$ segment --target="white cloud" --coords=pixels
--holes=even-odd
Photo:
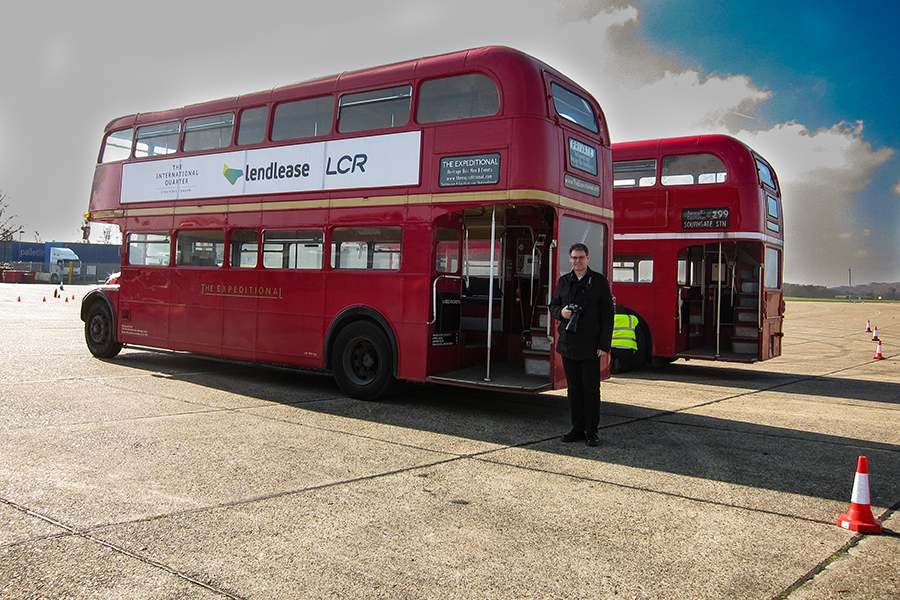
[[[893,151],[886,148],[875,151],[863,138],[863,124],[842,124],[812,132],[798,122],[790,122],[762,131],[741,133],[737,136],[766,157],[775,167],[782,185],[786,243],[785,260],[785,279],[792,282],[831,284],[842,282],[847,269],[859,264],[859,259],[870,256],[869,219],[865,207],[859,204],[857,194],[870,183],[872,171],[891,157]]]

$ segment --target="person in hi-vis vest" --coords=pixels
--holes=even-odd
[[[614,326],[611,344],[612,348],[611,355],[611,373],[617,373],[622,372],[621,354],[625,353],[633,355],[638,350],[636,334],[636,330],[638,323],[638,318],[630,314],[616,314],[614,318]]]

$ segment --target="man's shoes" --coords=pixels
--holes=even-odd
[[[585,432],[573,429],[571,431],[565,434],[561,437],[561,441],[565,443],[569,443],[585,439]]]
[[[597,433],[588,433],[586,436],[586,445],[594,447],[599,445],[599,438]]]

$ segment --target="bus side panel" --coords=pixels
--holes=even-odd
[[[673,329],[672,323],[674,323],[677,288],[669,286],[616,282],[613,289],[617,304],[617,312],[622,312],[639,315],[642,326],[649,330],[652,342],[652,347],[649,351],[652,356],[673,356],[674,341],[673,332],[677,327]],[[654,280],[661,276],[654,265]],[[666,298],[670,298],[672,302],[666,303],[662,301]],[[668,310],[668,305],[672,305],[672,311]]]
[[[257,330],[257,318],[261,303],[272,302],[265,288],[259,285],[259,275],[256,269],[230,268],[224,272],[224,288],[221,292],[224,296],[222,350],[224,355],[234,358],[250,360],[254,360],[256,356]]]
[[[224,289],[224,274],[220,268],[209,268],[175,267],[170,269],[172,285],[170,299],[169,326],[170,349],[216,355],[220,355],[222,347],[224,297],[220,290]]]
[[[400,309],[395,315],[385,312],[381,313],[387,318],[397,338],[398,348],[397,365],[399,378],[412,381],[421,381],[425,379],[431,349],[431,338],[427,323],[429,316],[425,309],[428,304],[425,299],[430,300],[432,292],[427,276],[403,276],[399,282],[398,296],[403,298]]]
[[[619,196],[616,206],[616,216],[621,218],[615,222],[616,233],[628,233],[634,231],[644,231],[648,228],[654,229],[668,227],[668,216],[667,205],[668,193],[655,188],[634,188],[632,189],[618,190],[614,193]],[[614,245],[614,254],[622,254],[620,248]]]
[[[169,286],[169,268],[143,268],[123,266],[119,280],[120,290],[118,299],[117,316],[118,340],[123,343],[156,347],[166,347],[168,342]]]
[[[108,211],[120,209],[119,199],[123,166],[122,163],[111,163],[107,164],[98,164],[95,168],[89,209],[93,212],[100,211]]]
[[[322,351],[326,320],[322,316],[326,312],[325,291],[329,283],[319,270],[263,270],[259,277],[259,291],[260,297],[256,318],[257,360],[269,362],[296,364],[300,366],[319,369],[324,368],[324,358]]]

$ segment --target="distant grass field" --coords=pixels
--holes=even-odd
[[[845,303],[849,302],[858,303],[895,303],[900,302],[900,300],[895,300],[861,299],[855,298],[851,300],[845,299],[829,298],[813,298],[791,297],[785,297],[785,301],[812,302],[838,302]]]

